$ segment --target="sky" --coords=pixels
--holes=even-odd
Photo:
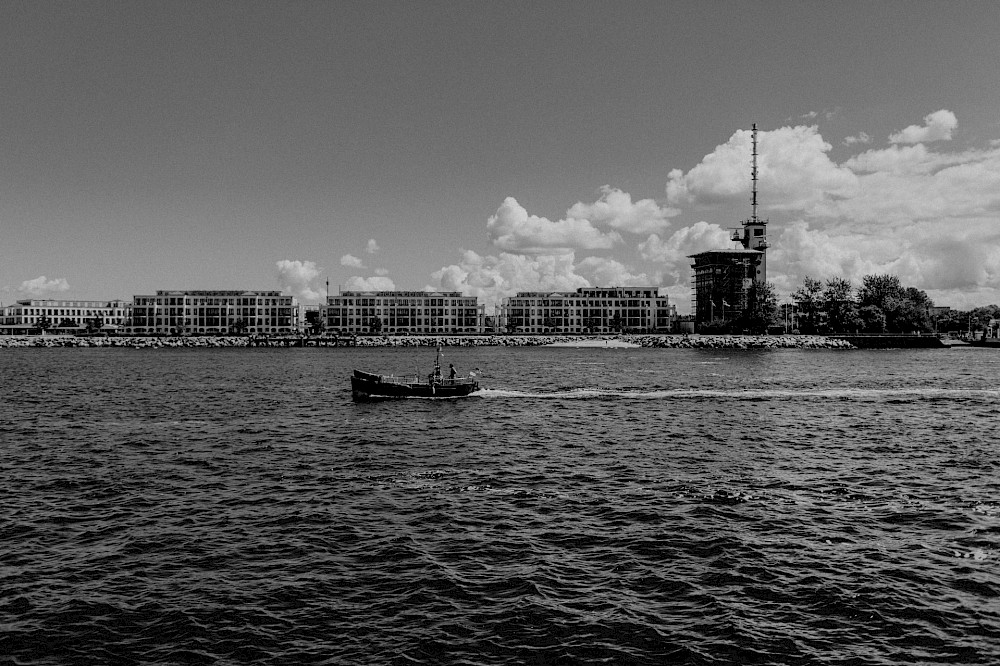
[[[1000,302],[1000,5],[991,1],[692,2],[484,1],[92,1],[6,0],[0,14],[0,304],[28,298],[126,300],[163,289],[279,289],[309,304],[350,289],[458,291],[479,297],[488,310],[517,291],[565,291],[587,286],[659,286],[683,314],[691,312],[691,253],[732,247],[731,230],[750,215],[750,126],[759,127],[758,214],[768,220],[768,278],[784,302],[807,275],[821,280],[890,273],[942,305],[963,309]]]

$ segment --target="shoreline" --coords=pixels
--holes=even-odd
[[[549,335],[483,336],[360,336],[352,340],[350,347],[470,347],[489,346],[504,347],[541,346],[622,349],[638,348],[689,349],[856,349],[857,347],[846,340],[824,336],[798,335],[678,335],[624,334],[603,336]],[[95,348],[99,347],[143,349],[148,348],[247,348],[253,346],[248,336],[122,337],[86,337],[45,335],[41,336],[0,336],[0,348]],[[298,341],[315,339],[286,336],[273,346],[296,347]]]

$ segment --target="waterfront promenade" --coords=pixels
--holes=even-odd
[[[593,341],[617,341],[648,348],[704,348],[739,349],[796,348],[831,349],[849,349],[856,348],[850,342],[832,337],[795,335],[754,336],[750,335],[621,335],[598,336],[536,335],[486,336],[357,336],[346,346],[369,347],[412,347],[539,346],[553,344],[570,345],[574,342],[587,343],[593,347]],[[50,348],[109,347],[132,348],[236,347],[269,346],[273,347],[336,346],[322,343],[325,338],[308,338],[286,337],[270,339],[270,344],[262,344],[262,339],[243,336],[122,337],[87,337],[47,335],[43,336],[0,336],[0,348],[46,347]]]

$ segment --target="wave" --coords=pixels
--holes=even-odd
[[[477,397],[495,399],[515,399],[520,398],[543,399],[597,399],[614,398],[637,399],[697,399],[708,398],[758,400],[783,399],[835,399],[877,401],[898,400],[905,401],[946,399],[953,400],[976,398],[1000,399],[1000,388],[985,389],[937,388],[854,388],[800,389],[685,389],[681,388],[644,390],[639,389],[594,387],[590,388],[579,387],[548,392],[505,389],[482,389],[472,394]]]

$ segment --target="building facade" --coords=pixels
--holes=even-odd
[[[18,301],[14,304],[3,308],[0,320],[0,334],[11,335],[40,333],[43,328],[50,333],[60,332],[75,333],[87,330],[105,332],[116,331],[126,324],[130,316],[131,304],[121,300],[106,301],[78,300],[31,299]]]
[[[657,287],[594,287],[578,289],[574,292],[522,292],[504,300],[498,320],[501,332],[536,333],[563,333],[567,334],[628,332],[663,333],[671,332],[676,315],[675,307],[670,305],[668,297],[660,294]]]
[[[458,292],[388,291],[346,291],[334,296],[329,296],[320,313],[328,333],[349,334],[478,334],[484,331],[485,309],[474,296],[464,296]]]
[[[748,306],[751,288],[760,274],[764,255],[763,251],[741,248],[708,251],[689,256],[692,260],[694,294],[692,306],[696,327],[715,321],[731,321],[739,318]]]
[[[279,335],[297,333],[299,329],[294,297],[275,291],[170,291],[160,290],[154,295],[136,295],[133,299],[131,323],[127,330],[136,335],[214,335],[231,333]]]

